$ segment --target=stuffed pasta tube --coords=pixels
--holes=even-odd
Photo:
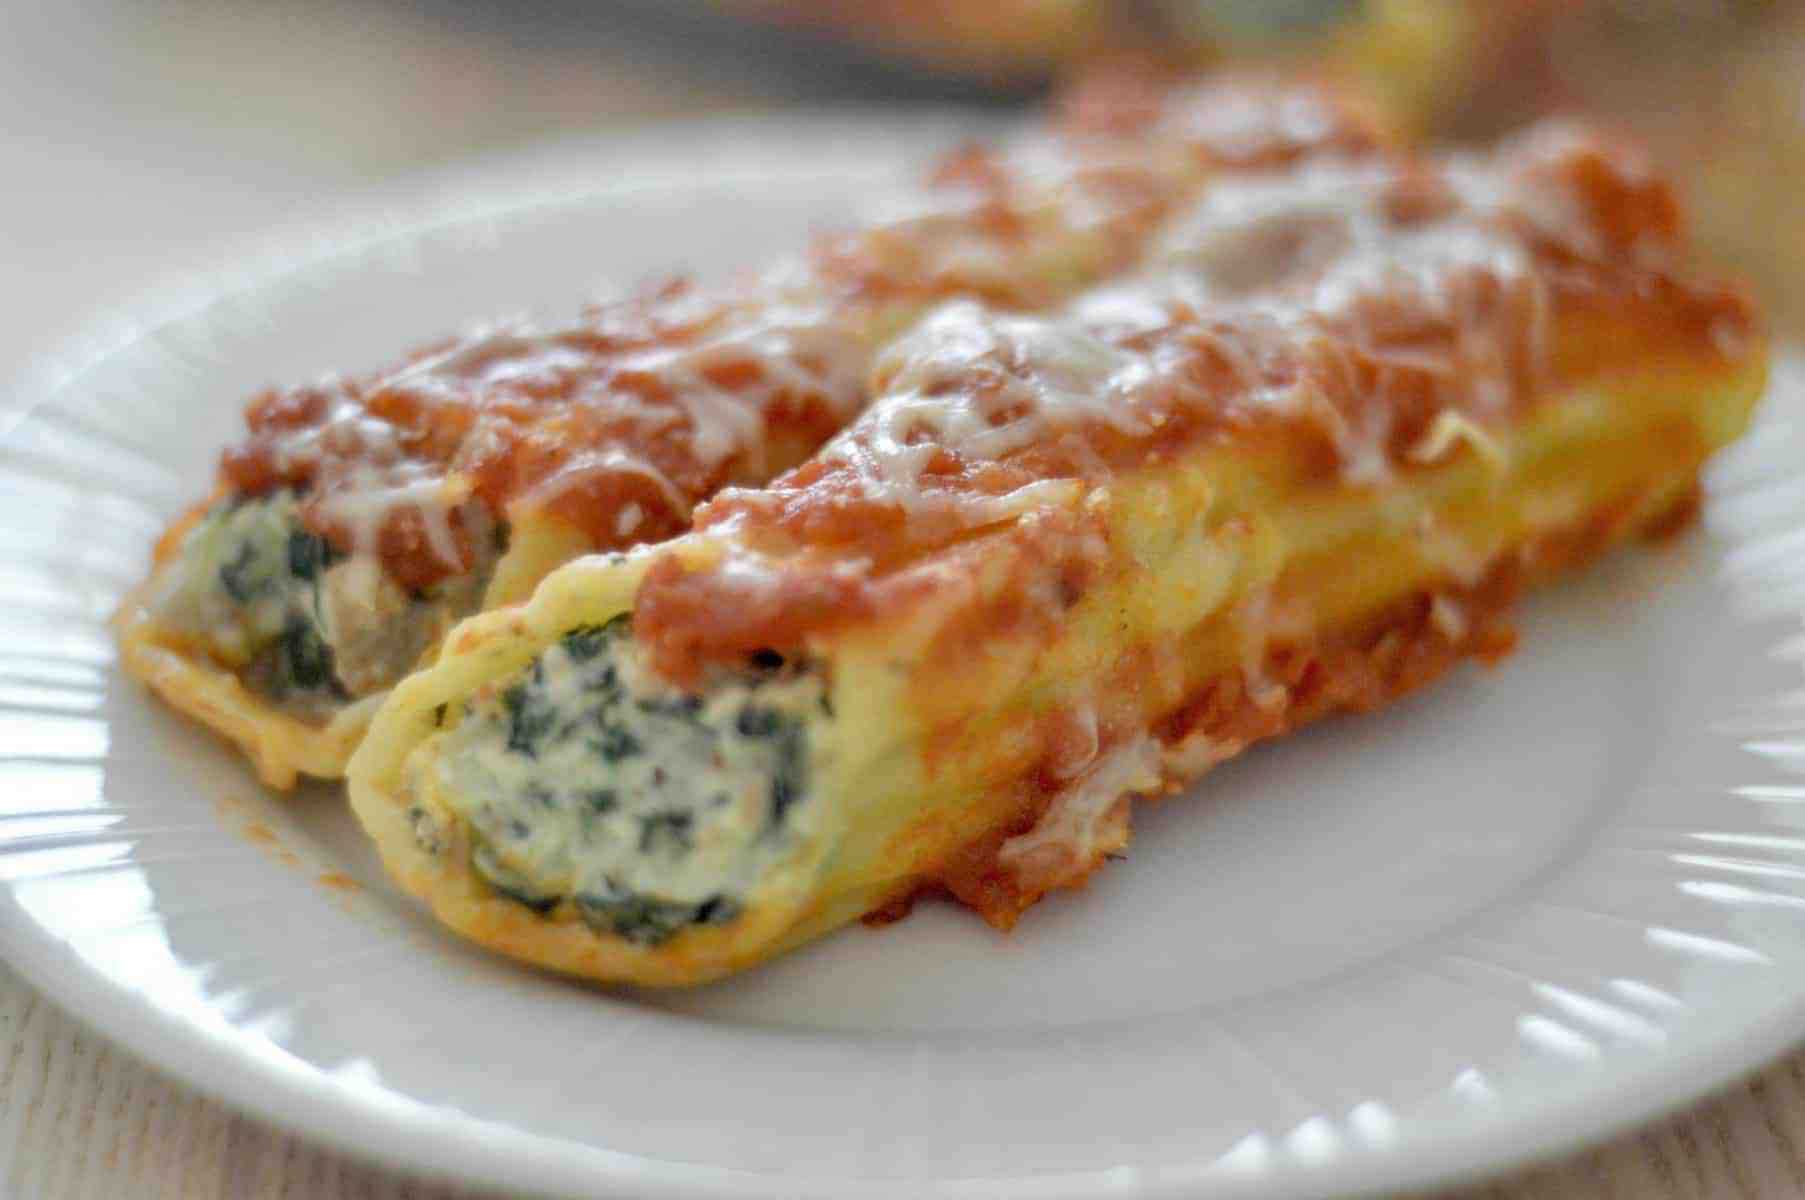
[[[921,192],[890,198],[891,215],[849,232],[819,238],[807,253],[720,288],[676,283],[589,310],[565,327],[498,326],[421,351],[392,370],[265,393],[248,406],[246,436],[224,452],[212,494],[176,522],[156,547],[151,578],[129,598],[118,619],[126,669],[179,709],[239,744],[269,785],[288,788],[299,774],[337,777],[385,690],[430,652],[457,619],[525,596],[550,569],[581,553],[660,541],[687,529],[693,507],[726,485],[759,484],[804,460],[864,407],[871,356],[939,298],[974,295],[1016,310],[1043,308],[1137,261],[1162,220],[1215,174],[1324,154],[1368,156],[1382,139],[1358,107],[1315,83],[1249,78],[1176,82],[1102,75],[1069,96],[1050,125],[996,149],[969,148],[946,159]]]
[[[965,300],[942,307],[878,358],[870,408],[810,461],[759,489],[728,489],[698,511],[695,530],[659,548],[580,559],[551,574],[529,600],[459,625],[436,663],[396,689],[350,768],[352,805],[394,877],[455,931],[515,958],[601,980],[686,985],[729,974],[855,919],[895,916],[923,891],[945,891],[1004,928],[1048,890],[1080,884],[1130,838],[1130,797],[1169,793],[1247,746],[1333,712],[1369,710],[1435,678],[1464,656],[1497,657],[1513,643],[1507,616],[1519,591],[1635,536],[1671,529],[1693,511],[1700,465],[1741,430],[1764,382],[1765,346],[1741,294],[1691,274],[1672,192],[1637,154],[1586,130],[1548,125],[1479,158],[1304,162],[1221,181],[1165,228],[1141,276],[1087,292],[1057,314],[1023,315]]]

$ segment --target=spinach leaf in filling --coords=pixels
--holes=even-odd
[[[515,676],[476,699],[437,747],[440,790],[470,828],[473,869],[503,894],[542,912],[568,901],[570,912],[598,930],[652,946],[688,927],[728,923],[741,913],[749,891],[795,844],[790,815],[806,798],[811,724],[827,719],[821,680],[811,672],[785,666],[755,667],[717,680],[697,694],[675,689],[650,671],[625,616],[607,623],[573,628]]]

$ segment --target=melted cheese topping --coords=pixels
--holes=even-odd
[[[658,508],[682,524],[695,500],[728,479],[764,477],[772,468],[768,442],[773,431],[794,423],[829,429],[852,417],[862,401],[866,347],[859,331],[808,296],[778,295],[759,303],[727,297],[700,304],[686,290],[666,314],[654,303],[636,316],[600,311],[587,323],[564,328],[507,327],[482,331],[373,380],[334,380],[252,412],[253,437],[227,465],[251,491],[273,479],[309,487],[308,517],[346,552],[384,555],[412,576],[452,574],[468,567],[470,554],[451,515],[474,494],[499,512],[504,506],[553,507],[565,499],[617,494],[621,501],[595,516],[599,544],[619,536],[620,510]]]
[[[1298,147],[1320,145],[1335,138],[1336,129],[1345,123],[1345,117],[1322,91],[1283,88],[1270,81],[1249,80],[1227,89],[1218,81],[1206,81],[1186,88],[1179,101],[1164,108],[1154,124],[1157,132],[1200,144],[1221,161],[1237,163],[1268,163],[1294,157]]]
[[[1054,314],[1018,315],[970,301],[943,307],[881,357],[872,379],[881,396],[816,458],[759,491],[732,491],[697,510],[697,528],[727,532],[757,553],[730,555],[732,570],[690,570],[674,560],[653,570],[640,594],[641,634],[660,643],[660,664],[675,678],[693,678],[699,666],[765,646],[791,652],[824,625],[859,620],[935,585],[934,553],[1003,521],[1039,547],[1035,594],[1059,598],[1084,586],[1088,497],[1104,502],[1109,481],[1164,462],[1192,443],[1266,430],[1295,444],[1298,468],[1345,486],[1378,486],[1466,445],[1486,456],[1498,445],[1487,431],[1518,419],[1538,398],[1599,369],[1595,353],[1555,345],[1555,322],[1582,328],[1595,314],[1646,326],[1689,352],[1722,353],[1721,326],[1749,327],[1747,306],[1730,290],[1693,287],[1658,265],[1679,236],[1669,191],[1634,159],[1572,130],[1535,131],[1491,157],[1429,163],[1304,159],[1281,169],[1226,177],[1167,227],[1138,277],[1091,291]],[[1428,530],[1423,540],[1464,579],[1473,553]]]
[[[1446,421],[1423,447],[1433,458],[1448,449],[1439,439],[1463,435],[1484,445],[1479,422],[1499,417],[1545,370],[1551,268],[1512,221],[1510,169],[1462,164],[1463,192],[1445,178],[1379,162],[1309,161],[1292,169],[1221,180],[1161,235],[1144,277],[1084,295],[1062,315],[1018,317],[966,301],[944,307],[880,357],[872,378],[884,395],[864,418],[830,444],[823,457],[855,471],[867,499],[916,511],[938,502],[966,500],[974,522],[992,519],[994,496],[962,496],[946,488],[945,454],[969,464],[1006,461],[1067,431],[1102,429],[1129,440],[1149,441],[1178,409],[1220,403],[1199,378],[1203,355],[1222,373],[1237,407],[1314,423],[1333,443],[1348,482],[1376,483],[1391,471],[1393,410],[1382,393],[1387,372],[1429,382]],[[1538,202],[1566,213],[1565,245],[1596,243],[1576,204]],[[1365,374],[1377,373],[1381,384],[1350,404],[1346,392]],[[1186,314],[1214,307],[1208,330],[1186,327]],[[1089,468],[1083,475],[1103,475],[1107,466],[1099,454]]]
[[[1086,875],[1101,856],[1121,849],[1128,840],[1128,797],[1134,793],[1150,793],[1160,785],[1161,745],[1143,734],[1098,757],[1088,772],[1060,792],[1030,831],[1007,840],[998,852],[998,861],[1032,889],[1049,890]]]
[[[924,486],[924,474],[944,450],[970,460],[999,460],[1037,443],[1060,426],[1089,421],[1116,426],[1127,436],[1148,434],[1147,418],[1133,410],[1128,397],[1152,376],[1150,364],[1071,324],[994,313],[967,301],[942,308],[912,334],[896,341],[879,360],[873,375],[888,394],[853,433],[840,436],[825,449],[824,457],[850,463],[868,483],[868,494],[911,510],[926,507],[932,499]]]
[[[760,483],[793,464],[852,418],[865,402],[865,373],[882,337],[941,297],[975,293],[1020,307],[1052,304],[1136,260],[1159,218],[1197,193],[1211,163],[1283,160],[1318,148],[1366,151],[1377,142],[1368,124],[1321,88],[1267,79],[1168,89],[1130,99],[1090,96],[1052,128],[1028,133],[999,150],[968,149],[948,158],[924,187],[850,232],[822,238],[812,250],[724,288],[671,287],[596,307],[568,327],[501,324],[449,342],[384,375],[338,380],[263,397],[249,410],[250,436],[224,457],[225,483],[232,492],[258,495],[284,485],[306,494],[302,518],[343,553],[374,554],[401,584],[415,589],[467,569],[474,555],[457,513],[473,497],[495,517],[542,509],[576,526],[602,550],[679,531],[694,505],[728,484]]]

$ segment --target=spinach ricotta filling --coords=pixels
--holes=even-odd
[[[432,763],[441,795],[469,830],[472,868],[500,893],[546,914],[563,904],[594,929],[651,946],[690,926],[726,924],[739,916],[757,879],[796,846],[795,811],[806,798],[810,728],[829,713],[819,674],[785,664],[756,666],[715,681],[702,695],[683,693],[654,675],[623,616],[605,625],[574,628],[514,678],[480,693],[440,743]],[[431,853],[447,844],[439,820],[419,806],[413,812],[416,839]]]
[[[373,556],[345,556],[304,525],[295,493],[282,489],[263,497],[223,499],[189,532],[154,601],[159,617],[237,673],[246,686],[305,719],[325,720],[352,699],[387,687],[404,674],[452,623],[476,609],[499,546],[498,536],[477,539],[492,547],[474,570],[448,579],[423,593],[409,593],[386,577]]]

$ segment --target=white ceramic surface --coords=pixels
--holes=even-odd
[[[1784,367],[1755,434],[1718,464],[1703,528],[1671,546],[1622,556],[1528,606],[1523,650],[1496,671],[1470,670],[1378,717],[1338,722],[1226,765],[1187,796],[1141,809],[1132,852],[1081,894],[1050,899],[1007,938],[940,904],[882,931],[854,928],[746,977],[681,995],[610,993],[521,969],[447,937],[386,885],[333,788],[266,795],[233,756],[118,677],[104,621],[165,519],[199,495],[243,399],[262,384],[369,365],[479,314],[570,310],[603,279],[747,264],[868,195],[920,129],[808,123],[743,128],[697,170],[587,150],[569,165],[598,186],[353,236],[110,332],[24,387],[0,433],[0,948],[55,999],[156,1064],[262,1116],[377,1159],[524,1191],[615,1196],[1038,1196],[1327,1193],[1439,1182],[1547,1154],[1686,1102],[1805,1035],[1805,371]]]

